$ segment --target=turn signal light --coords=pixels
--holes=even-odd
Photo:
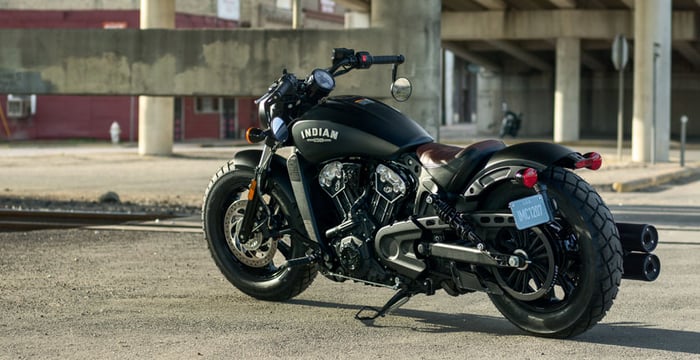
[[[602,158],[600,154],[596,152],[590,152],[583,155],[583,159],[576,162],[573,166],[577,169],[584,168],[584,167],[592,170],[598,170],[602,165]]]
[[[252,127],[247,129],[246,134],[246,141],[251,144],[259,143],[260,142],[265,140],[266,136],[266,133],[261,129]]]
[[[527,168],[522,170],[521,170],[516,173],[516,179],[526,187],[530,188],[534,187],[538,180],[538,175],[537,171],[533,168]]]
[[[250,184],[249,187],[248,197],[248,201],[252,201],[254,199],[256,190],[257,188],[257,183],[256,179],[252,179]]]

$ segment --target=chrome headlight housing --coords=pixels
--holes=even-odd
[[[261,128],[266,129],[269,127],[269,120],[266,113],[265,108],[265,101],[263,100],[258,103],[258,120]]]

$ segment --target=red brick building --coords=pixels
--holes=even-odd
[[[121,127],[121,141],[136,141],[138,134],[138,101],[136,97],[126,96],[80,96],[38,95],[33,99],[29,96],[15,96],[8,102],[9,94],[0,94],[0,102],[6,121],[0,117],[0,140],[59,139],[110,139],[109,128],[115,120]],[[255,125],[252,98],[181,97],[175,99],[174,140],[241,138],[247,127]],[[139,10],[0,10],[0,28],[139,28]],[[176,18],[176,28],[237,28],[239,23],[215,17],[177,13]]]

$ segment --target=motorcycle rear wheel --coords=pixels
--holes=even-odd
[[[258,230],[246,246],[235,242],[233,234],[239,221],[245,213],[245,203],[247,196],[247,189],[253,176],[253,171],[249,169],[236,169],[233,162],[229,162],[214,175],[205,193],[202,212],[202,220],[204,232],[212,256],[216,264],[228,281],[247,295],[258,299],[272,301],[285,301],[298,295],[311,285],[317,273],[317,266],[313,264],[302,265],[289,268],[279,266],[286,260],[305,256],[308,248],[293,234],[275,238],[263,235],[263,229]],[[298,210],[288,195],[272,181],[269,194],[263,196],[263,200],[270,209],[280,227],[287,229],[303,229],[303,223]],[[260,219],[267,217],[267,212],[261,211],[256,216]]]
[[[611,307],[618,292],[622,274],[622,250],[615,224],[611,213],[600,197],[590,185],[571,171],[555,167],[540,173],[540,182],[547,186],[549,196],[556,203],[555,218],[564,230],[559,232],[546,225],[520,231],[512,227],[506,230],[514,235],[510,243],[525,243],[525,239],[548,240],[547,246],[528,246],[540,249],[539,260],[533,259],[533,264],[541,269],[554,268],[554,282],[547,284],[541,280],[545,271],[538,275],[533,268],[506,272],[496,273],[502,286],[506,285],[504,295],[489,295],[496,308],[512,323],[527,332],[546,337],[567,338],[583,333],[602,319]],[[510,182],[502,184],[490,194],[484,204],[487,209],[508,211],[508,202],[534,194],[532,190]],[[544,293],[535,285],[529,287],[528,282],[542,285],[547,291],[536,299],[530,296]],[[496,249],[507,250],[502,241],[493,245]],[[535,274],[528,279],[528,271]],[[500,241],[495,237],[490,241]]]

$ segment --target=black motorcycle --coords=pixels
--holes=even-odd
[[[511,137],[516,138],[521,125],[523,114],[516,114],[512,111],[508,110],[507,104],[505,102],[503,105],[503,111],[504,115],[501,123],[501,127],[499,133],[499,137],[503,138],[507,135],[513,136]]]
[[[598,169],[603,161],[598,153],[581,154],[559,145],[541,142],[523,143],[507,147],[502,141],[486,140],[463,148],[436,143],[423,128],[393,108],[377,100],[362,96],[327,97],[335,87],[335,78],[354,69],[367,69],[376,64],[393,64],[392,96],[402,102],[412,94],[409,80],[396,77],[398,65],[404,63],[404,56],[376,56],[350,49],[334,48],[331,68],[313,70],[309,76],[300,79],[285,71],[258,101],[260,128],[249,128],[246,138],[252,143],[263,143],[262,149],[240,151],[214,175],[206,191],[202,214],[204,231],[213,258],[227,279],[242,292],[260,300],[285,301],[305,291],[319,272],[332,281],[349,280],[396,290],[396,294],[380,310],[364,306],[355,317],[366,322],[383,316],[417,294],[431,295],[441,289],[453,297],[477,291],[486,292],[501,313],[518,327],[537,335],[562,338],[581,334],[603,318],[612,305],[623,277],[653,281],[659,274],[659,259],[651,253],[658,242],[655,229],[650,225],[616,224],[607,206],[593,188],[572,171],[580,168]],[[292,147],[288,158],[276,153],[282,147]]]

